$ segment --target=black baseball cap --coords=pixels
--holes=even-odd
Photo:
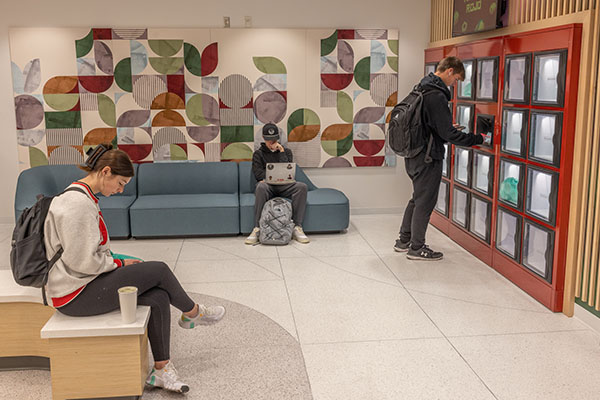
[[[279,133],[279,129],[276,125],[271,123],[267,123],[263,128],[262,132],[264,140],[279,140],[280,136]]]

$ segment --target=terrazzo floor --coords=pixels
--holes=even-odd
[[[411,261],[391,248],[400,222],[400,215],[353,215],[348,233],[311,235],[311,244],[292,243],[286,247],[244,246],[242,237],[112,241],[113,251],[167,262],[193,297],[209,304],[225,303],[229,312],[220,324],[186,332],[173,326],[172,358],[181,375],[190,382],[191,392],[184,396],[153,389],[144,392],[143,399],[176,398],[201,399],[308,399],[372,400],[393,399],[576,399],[600,399],[600,336],[581,321],[551,312],[431,226],[428,232],[428,244],[446,255],[440,263]],[[0,399],[51,399],[50,374],[46,371],[0,371]],[[11,225],[0,225],[0,268],[8,269]]]

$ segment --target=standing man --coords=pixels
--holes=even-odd
[[[254,244],[258,242],[259,230],[259,222],[264,204],[270,199],[278,196],[283,197],[291,198],[292,204],[293,221],[295,224],[292,237],[297,241],[301,243],[308,243],[309,239],[303,231],[302,226],[306,206],[307,194],[307,185],[301,181],[283,185],[270,185],[264,181],[266,168],[266,163],[284,163],[293,162],[293,155],[291,149],[285,148],[279,143],[279,131],[277,126],[271,123],[267,123],[263,128],[263,137],[264,141],[258,150],[253,153],[252,170],[255,177],[258,182],[255,191],[255,220],[254,228],[250,234],[245,240],[245,244]]]
[[[426,161],[427,152],[426,148],[420,153],[414,157],[405,159],[406,171],[413,184],[413,194],[405,210],[399,236],[394,245],[394,250],[398,252],[407,252],[407,258],[414,260],[439,260],[443,259],[443,253],[431,250],[425,243],[425,236],[430,217],[437,201],[442,174],[442,164],[444,157],[444,143],[448,142],[461,146],[471,146],[481,144],[485,141],[482,135],[466,134],[457,129],[452,123],[452,116],[448,106],[451,96],[448,86],[452,85],[458,80],[465,80],[465,71],[462,61],[456,57],[445,57],[438,65],[435,73],[431,73],[422,79],[419,86],[428,93],[423,97],[422,112],[423,122],[427,143],[431,134],[433,141],[430,152],[431,162]]]

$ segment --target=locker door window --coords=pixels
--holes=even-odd
[[[455,147],[454,177],[455,182],[458,182],[466,186],[470,186],[471,160],[471,150],[459,147]]]
[[[564,103],[565,80],[567,50],[562,51],[558,51],[538,53],[534,53],[534,72],[533,83],[532,104],[554,106],[562,107]]]
[[[553,257],[554,249],[554,232],[530,221],[526,220],[524,224],[523,245],[523,265],[538,275],[551,282],[552,278]]]
[[[461,99],[474,99],[474,80],[476,64],[475,64],[474,60],[463,60],[463,63],[465,71],[465,79],[462,81],[458,81],[458,88],[457,97]]]
[[[526,205],[525,209],[526,213],[554,225],[556,217],[557,187],[558,187],[558,175],[554,172],[531,166],[527,167],[527,188]]]
[[[437,202],[435,208],[435,210],[447,217],[448,215],[448,211],[449,189],[449,183],[443,179],[440,184],[440,189],[439,189]]]
[[[452,210],[452,221],[464,228],[468,228],[469,204],[469,193],[456,187],[455,186],[453,191]]]
[[[531,131],[529,137],[529,158],[546,164],[558,167],[560,163],[561,135],[562,121],[562,113],[558,112],[542,111],[531,111]]]
[[[519,261],[520,253],[521,223],[521,217],[503,208],[499,207],[497,217],[496,248],[500,251],[514,260]]]
[[[473,156],[473,179],[472,188],[486,195],[491,197],[493,193],[494,162],[494,156],[486,153],[474,151]]]
[[[522,207],[524,171],[524,164],[507,159],[502,158],[500,162],[499,181],[499,187],[498,200],[519,209]]]
[[[473,195],[471,198],[471,210],[469,222],[470,227],[469,228],[470,232],[487,243],[491,242],[490,241],[491,217],[491,203],[483,199]]]
[[[502,132],[501,149],[504,153],[516,155],[520,157],[525,157],[526,138],[528,122],[528,111],[524,109],[508,108],[503,110]]]
[[[504,100],[509,103],[526,104],[530,103],[529,102],[530,72],[531,54],[523,54],[521,55],[513,55],[505,57],[505,71]]]

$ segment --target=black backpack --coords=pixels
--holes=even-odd
[[[425,162],[431,162],[430,153],[434,137],[430,135],[428,143],[426,144],[425,133],[425,128],[422,116],[422,109],[423,99],[425,95],[432,92],[433,90],[424,91],[418,84],[400,103],[396,105],[392,111],[388,131],[388,144],[393,151],[400,156],[407,158],[412,158],[419,154],[423,149],[427,145],[427,149],[425,158]]]
[[[13,277],[18,285],[42,288],[43,303],[47,306],[47,299],[43,288],[47,283],[49,271],[62,254],[62,248],[48,261],[44,240],[44,224],[51,203],[54,198],[68,191],[77,191],[85,194],[83,189],[72,187],[55,196],[47,196],[38,195],[38,201],[30,208],[26,208],[17,221],[13,232],[11,244],[10,261]]]

